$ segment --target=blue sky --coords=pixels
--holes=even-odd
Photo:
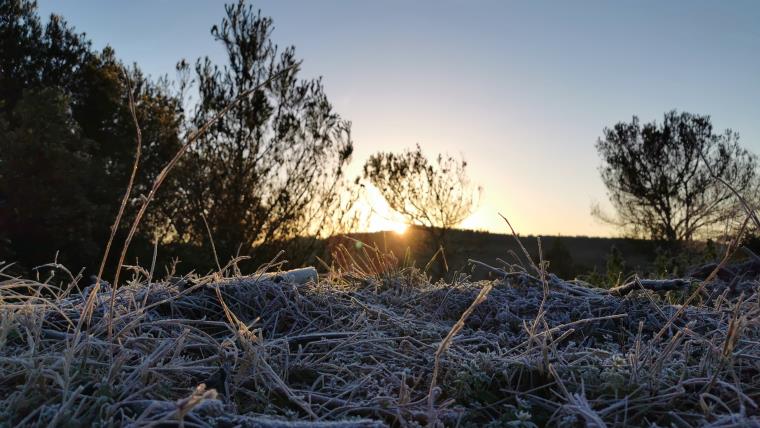
[[[275,21],[274,40],[281,45],[295,45],[306,77],[324,76],[325,87],[337,111],[352,122],[356,148],[353,173],[357,172],[368,155],[378,150],[400,150],[418,143],[431,155],[441,151],[466,156],[473,180],[485,188],[479,211],[464,226],[499,231],[505,230],[497,213],[504,213],[521,233],[611,235],[615,232],[590,217],[590,204],[607,200],[598,172],[599,161],[593,145],[604,127],[637,115],[644,121],[660,119],[664,111],[675,109],[711,115],[718,130],[729,127],[739,132],[744,146],[760,155],[760,2],[654,1],[513,2],[503,1],[278,1],[253,2]],[[173,73],[176,61],[207,55],[222,62],[221,48],[210,38],[209,29],[224,15],[222,2],[193,0],[84,0],[70,1],[40,0],[41,15],[57,12],[91,37],[97,49],[109,43],[124,61],[137,62],[144,71],[154,76]]]

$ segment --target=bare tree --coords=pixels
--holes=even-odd
[[[600,172],[617,215],[613,217],[605,214],[596,206],[592,212],[603,221],[619,226],[633,235],[674,242],[710,237],[735,216],[740,208],[730,189],[718,181],[722,179],[743,193],[749,191],[755,186],[757,158],[740,146],[738,135],[730,130],[715,135],[709,117],[671,111],[666,113],[661,124],[654,122],[641,125],[635,115],[630,123],[620,122],[613,127],[604,129],[604,137],[599,139],[596,146],[602,160]],[[710,174],[711,166],[716,176]]]
[[[447,232],[465,220],[476,208],[482,188],[472,186],[466,174],[467,162],[439,154],[434,162],[430,162],[423,154],[418,144],[415,151],[408,150],[402,153],[381,152],[372,155],[364,165],[363,177],[377,188],[392,210],[400,214],[408,224],[424,226],[433,233],[436,239],[436,246],[444,245]]]

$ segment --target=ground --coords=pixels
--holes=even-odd
[[[400,266],[394,259],[379,255],[362,260],[344,261],[316,279],[284,275],[225,275],[148,280],[150,273],[138,270],[130,282],[120,285],[115,294],[107,282],[81,290],[63,285],[10,278],[0,284],[0,398],[0,426],[134,425],[247,427],[462,426],[760,426],[760,330],[757,277],[753,270],[732,270],[706,285],[703,278],[688,278],[686,290],[665,295],[634,288],[621,295],[576,281],[566,281],[534,267],[504,266],[491,269],[495,280],[471,281],[466,275],[447,283],[433,283],[415,268]],[[693,294],[696,298],[687,306],[674,304]]]

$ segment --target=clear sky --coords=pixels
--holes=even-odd
[[[637,115],[644,121],[661,119],[662,113],[673,108],[712,116],[714,126],[739,131],[743,145],[760,155],[760,1],[553,1],[356,1],[268,0],[253,3],[275,20],[274,40],[281,45],[295,45],[306,77],[324,76],[325,88],[337,111],[352,122],[356,148],[352,173],[357,174],[363,161],[376,150],[401,150],[419,143],[427,154],[446,152],[466,157],[472,179],[485,188],[480,208],[464,226],[495,231],[505,231],[499,212],[507,216],[520,233],[610,235],[615,232],[590,217],[590,204],[607,200],[598,172],[599,161],[593,145],[604,127]],[[154,76],[172,74],[177,61],[207,55],[221,61],[221,48],[213,42],[208,30],[224,16],[222,2],[193,0],[40,0],[41,14],[60,13],[79,30],[87,32],[98,49],[109,43],[125,62],[137,62],[144,71]],[[373,227],[388,226],[376,218]]]

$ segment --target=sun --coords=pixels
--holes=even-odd
[[[372,232],[389,231],[399,235],[404,235],[408,229],[408,225],[401,216],[390,208],[385,200],[373,186],[369,186],[366,190],[364,197],[360,202],[359,209],[365,217],[367,231]]]
[[[408,226],[405,222],[395,219],[390,218],[374,213],[369,219],[369,231],[389,231],[402,236],[407,230]]]
[[[404,223],[398,222],[392,222],[390,225],[390,229],[394,232],[399,235],[403,235],[407,230],[408,229],[408,225]]]

